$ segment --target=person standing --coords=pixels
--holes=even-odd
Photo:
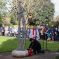
[[[3,36],[3,34],[2,30],[3,30],[1,26],[1,36]]]
[[[23,27],[21,26],[20,31],[21,39],[23,36]]]
[[[58,37],[59,35],[59,27],[58,25],[57,31]]]
[[[10,37],[12,37],[12,27],[10,25]]]
[[[59,27],[58,25],[57,32],[57,41],[59,41]]]
[[[5,36],[8,36],[8,26],[5,26]]]
[[[27,38],[29,38],[30,31],[30,27],[28,25],[27,32]]]
[[[10,27],[8,27],[8,37],[10,33]]]
[[[40,26],[40,24],[38,29],[40,40],[41,38],[41,30],[42,30]]]
[[[4,37],[5,33],[5,29],[3,24],[2,29],[2,34]]]
[[[40,33],[41,33],[41,39],[44,39],[44,30],[42,26],[42,29]]]
[[[15,30],[15,37],[18,37],[18,27],[16,27]]]
[[[55,30],[55,41],[59,41],[57,39],[57,34],[58,36],[57,31],[57,27]]]
[[[14,34],[15,30],[13,25],[12,30],[12,35],[14,38]]]
[[[40,39],[38,29],[37,31],[36,26],[33,26],[33,30],[32,28],[29,36],[29,38],[34,38],[32,39],[39,40]]]
[[[44,29],[44,39],[47,40],[47,32],[46,31],[48,30],[46,26]]]
[[[50,32],[52,40],[53,42],[54,40],[55,29],[53,25],[52,26],[50,29]]]
[[[50,29],[48,28],[47,32],[46,30],[47,34],[48,40],[50,37]]]

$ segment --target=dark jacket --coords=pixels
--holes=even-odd
[[[53,27],[50,28],[50,33],[53,33],[51,34],[55,33],[55,28]]]
[[[38,29],[39,35],[41,35],[41,33],[40,33],[42,29]]]
[[[30,44],[29,48],[31,48],[32,46],[33,50],[40,49],[41,51],[41,46],[39,42],[37,40],[33,39],[34,40],[33,43]]]
[[[23,27],[22,30],[20,28],[20,32],[22,35],[23,31]]]
[[[58,37],[59,35],[59,29],[58,27],[57,31]]]
[[[56,35],[55,33],[56,36],[57,34],[57,30],[55,30]]]

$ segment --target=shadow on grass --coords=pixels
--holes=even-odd
[[[16,39],[8,39],[6,40],[5,38],[5,42],[4,40],[0,45],[0,52],[6,52],[11,51],[17,48],[17,44],[18,40]]]
[[[0,47],[0,52],[9,52],[14,50],[17,49],[18,45],[18,40],[16,39],[3,39],[3,42],[1,42]],[[26,45],[25,49],[27,49],[30,43],[27,39],[26,41]],[[0,39],[0,41],[1,41],[1,40]],[[22,43],[22,40],[21,41]]]
[[[16,39],[10,39],[6,38],[8,39],[4,38],[6,39],[0,39],[0,52],[7,52],[12,51],[16,49],[17,49],[18,44],[18,40]],[[47,45],[47,49],[51,51],[58,51],[59,47],[59,43],[55,42],[53,43],[49,43],[48,41]],[[30,41],[28,40],[26,40],[26,44],[25,49],[27,49],[29,47]],[[39,41],[42,47],[43,50],[43,41]],[[44,42],[44,48],[46,51],[46,42]]]

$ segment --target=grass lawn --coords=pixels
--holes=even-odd
[[[7,52],[12,51],[16,49],[17,49],[18,41],[17,39],[13,39],[5,38],[0,38],[0,52]],[[47,49],[51,51],[58,51],[59,47],[59,42],[48,42],[47,45]],[[30,41],[28,40],[26,40],[26,45],[25,49],[27,49],[29,47]],[[43,41],[39,41],[41,44],[43,50]],[[44,42],[44,48],[46,51],[46,42]]]

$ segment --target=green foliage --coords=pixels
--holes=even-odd
[[[0,24],[2,21],[2,16],[0,12]]]
[[[17,39],[9,38],[11,37],[7,38],[3,37],[5,38],[0,38],[0,52],[7,52],[12,51],[16,49],[17,49],[18,41]],[[47,49],[51,51],[58,51],[59,45],[59,43],[57,42],[47,42]],[[26,40],[26,44],[25,49],[27,49],[29,47],[30,43],[30,41],[28,40]],[[39,41],[41,45],[41,46],[43,50],[43,41]],[[44,50],[46,50],[46,42],[44,42]]]
[[[6,5],[2,0],[1,0],[0,1],[0,9],[4,8],[2,7]]]
[[[13,17],[11,14],[10,19],[11,17],[10,24],[11,22],[14,26],[16,23],[15,24],[16,19],[14,14]]]
[[[57,27],[59,26],[59,22],[58,21],[54,23],[54,26]]]
[[[9,26],[9,27],[14,25],[11,23],[7,25]]]
[[[0,0],[0,24],[4,23],[3,22],[2,20],[6,15],[7,13],[5,7],[6,6],[6,2],[2,0]]]
[[[53,18],[54,12],[54,6],[51,2],[50,0],[30,0],[32,1],[28,0],[23,0],[25,1],[21,0],[22,4],[21,2],[24,12],[24,13],[26,16],[26,20],[28,20],[28,25],[35,25],[42,24],[43,26],[43,23],[49,23],[52,18]],[[16,5],[18,3],[16,2],[14,2],[18,0],[16,0],[14,1],[13,0],[13,5],[16,7],[14,9],[12,6],[11,15],[13,12],[13,16],[16,15],[17,15],[18,9],[17,5]],[[12,18],[14,19],[11,19],[11,23],[14,23],[15,19],[14,20],[15,17]],[[16,3],[15,5],[14,3]],[[26,2],[26,3],[25,4],[25,2]],[[18,16],[16,16],[16,17],[17,17]]]
[[[58,22],[53,22],[49,23],[48,27],[50,28],[53,24],[56,29],[59,25],[59,22],[57,21]]]
[[[53,18],[54,14],[54,10],[53,5],[54,4],[47,6],[43,6],[46,8],[41,9],[44,11],[40,13],[42,14],[40,15],[39,13],[39,16],[41,16],[41,20],[44,22],[48,22],[49,24],[49,21]],[[51,6],[52,6],[52,7],[51,8]]]
[[[35,25],[39,23],[39,24],[42,23],[41,24],[45,22],[48,23],[49,23],[52,18],[53,18],[54,14],[54,5],[49,1],[51,0],[46,0],[44,3],[43,7],[40,11],[36,12],[38,14],[34,15],[33,16],[31,20],[31,22],[29,19],[29,24],[33,25],[34,23]],[[37,22],[36,23],[36,21],[37,21]],[[40,21],[41,21],[42,22],[40,22]]]
[[[55,59],[59,59],[59,55],[57,56],[56,57]]]
[[[54,24],[50,23],[49,23],[48,28],[52,28],[50,27]]]

